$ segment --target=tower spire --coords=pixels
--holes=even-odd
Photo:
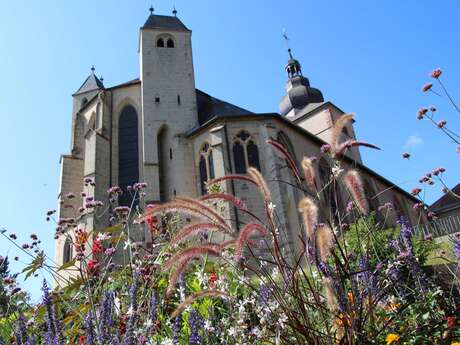
[[[93,65],[92,64],[91,71],[94,75],[95,70],[95,66]]]

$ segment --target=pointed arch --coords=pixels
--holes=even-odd
[[[169,179],[167,165],[169,161],[168,129],[167,125],[162,125],[158,131],[157,138],[158,169],[159,196],[159,201],[164,202],[168,200],[168,193]]]
[[[128,190],[128,187],[139,181],[139,154],[138,143],[139,139],[138,132],[138,117],[136,109],[130,105],[126,105],[121,112],[118,123],[118,185],[122,188],[123,193],[119,199],[120,205],[130,206],[133,200],[131,194]]]
[[[254,167],[260,171],[260,161],[259,156],[258,147],[254,139],[249,132],[245,130],[241,130],[235,137],[233,143],[232,149],[235,168],[235,172],[242,174],[246,173],[249,167]]]
[[[68,237],[67,237],[64,243],[63,252],[63,264],[65,264],[69,262],[73,259],[73,245],[71,239]]]
[[[211,145],[207,142],[204,142],[200,149],[199,156],[199,163],[200,179],[201,191],[203,195],[207,193],[206,182],[215,178],[213,162],[213,154]]]

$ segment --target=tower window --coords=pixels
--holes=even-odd
[[[163,38],[159,38],[157,41],[157,47],[163,47],[165,46]]]
[[[169,149],[170,160],[174,159],[173,158],[172,148]]]
[[[70,239],[68,237],[65,241],[64,245],[63,258],[63,264],[70,262],[72,259],[73,254],[72,251],[72,244]]]
[[[215,175],[214,174],[213,158],[211,146],[207,143],[204,143],[200,151],[200,155],[199,166],[200,174],[201,190],[202,194],[206,194],[207,190],[206,189],[206,183],[210,180],[214,179]]]
[[[156,104],[160,103],[160,97],[156,96],[158,97],[155,97],[155,103],[158,103]]]
[[[181,99],[179,93],[177,96],[177,102],[179,106],[181,103]]]
[[[167,48],[174,48],[174,42],[170,37],[167,41]]]
[[[253,167],[260,171],[260,163],[258,149],[257,145],[248,132],[243,130],[244,131],[239,132],[235,138],[233,146],[233,152],[235,168],[236,173],[242,174],[246,173],[249,167]]]

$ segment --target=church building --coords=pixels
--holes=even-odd
[[[192,32],[177,16],[176,10],[172,16],[156,15],[151,8],[151,13],[139,32],[139,78],[107,88],[93,70],[81,86],[72,96],[73,102],[70,154],[61,155],[61,170],[59,219],[75,218],[79,208],[88,200],[97,200],[109,205],[107,190],[112,186],[120,186],[124,191],[138,181],[147,183],[145,199],[140,206],[173,200],[175,196],[198,197],[206,192],[206,181],[229,174],[245,174],[250,166],[257,167],[268,182],[279,219],[288,231],[286,245],[295,252],[300,244],[298,237],[302,229],[297,206],[302,194],[281,181],[293,179],[284,159],[266,141],[273,138],[283,144],[299,166],[302,157],[317,156],[317,185],[328,180],[333,166],[329,157],[320,150],[322,146],[330,142],[332,125],[345,112],[326,98],[320,90],[311,86],[308,78],[303,75],[300,63],[289,50],[285,70],[287,79],[285,87],[286,93],[279,103],[279,112],[267,113],[255,113],[214,97],[196,88],[195,83],[191,38]],[[385,219],[378,207],[391,202],[394,211],[384,220],[389,224],[394,224],[396,217],[403,215],[415,224],[419,216],[411,209],[417,200],[405,191],[364,165],[358,147],[346,151],[342,166],[346,170],[354,167],[361,172],[369,204],[379,220]],[[260,196],[253,186],[240,181],[224,181],[223,189],[245,201],[249,209],[257,214],[263,212]],[[89,230],[106,228],[110,224],[108,214],[87,209],[78,220],[78,227]],[[72,259],[73,247],[69,238],[73,233],[59,235],[55,242],[56,264],[64,264]],[[338,200],[331,200],[331,208],[345,209],[350,198],[344,186],[335,186],[339,192]],[[354,123],[349,123],[342,132],[343,140],[355,139]],[[132,200],[126,191],[120,198],[119,204],[129,206]],[[244,216],[229,208],[228,218],[243,221]],[[140,239],[148,243],[150,234],[146,231],[139,234]],[[70,200],[65,197],[72,192],[75,196]]]

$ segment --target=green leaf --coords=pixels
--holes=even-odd
[[[75,265],[76,260],[74,259],[64,264],[57,269],[57,272],[70,268],[70,267]]]

